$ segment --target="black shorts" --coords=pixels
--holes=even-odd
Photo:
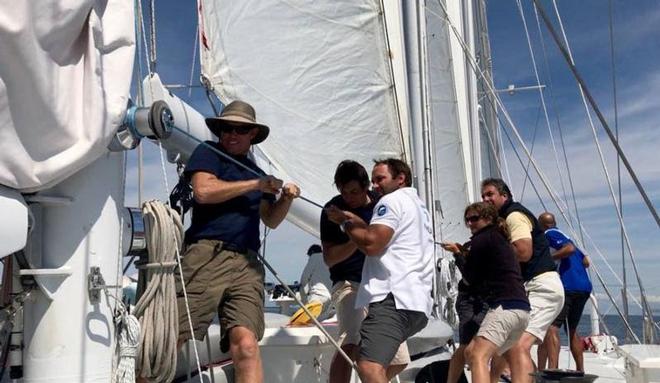
[[[552,325],[556,327],[560,328],[568,322],[568,330],[576,330],[583,312],[584,307],[590,296],[590,293],[586,292],[575,292],[566,291],[565,296],[564,305],[560,313],[555,320]]]
[[[421,330],[426,326],[428,319],[425,313],[416,311],[397,309],[391,292],[383,301],[371,303],[368,309],[367,317],[363,320],[360,331],[361,338],[359,359],[378,363],[385,367],[389,366],[400,345],[410,337]]]
[[[489,308],[486,302],[479,297],[468,292],[459,290],[456,303],[456,308],[459,319],[459,325],[458,329],[459,337],[459,343],[463,345],[467,345],[477,333],[486,314]]]

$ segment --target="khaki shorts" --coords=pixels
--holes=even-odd
[[[504,310],[501,305],[494,309],[490,309],[485,316],[477,334],[493,343],[498,347],[498,354],[501,355],[509,349],[518,341],[522,334],[526,329],[529,319],[529,314],[527,311],[518,309],[508,310]]]
[[[529,281],[525,283],[525,287],[531,308],[529,324],[525,331],[537,338],[537,344],[542,342],[548,329],[558,315],[561,311],[564,303],[564,292],[562,283],[558,273],[554,271],[550,271],[538,275]]]
[[[339,339],[339,343],[343,345],[351,344],[356,345],[360,345],[360,330],[362,322],[367,315],[367,307],[355,308],[355,302],[360,283],[350,281],[339,281],[333,285],[332,294],[332,300],[335,306],[338,321]],[[390,363],[392,365],[410,364],[410,357],[406,341],[403,342]]]
[[[181,264],[195,339],[202,341],[216,313],[219,317],[221,328],[221,348],[224,353],[229,349],[228,329],[238,326],[245,327],[252,331],[259,341],[264,335],[264,268],[254,252],[243,253],[222,249],[223,242],[214,240],[201,240],[188,246],[182,259]],[[175,274],[179,320],[179,340],[191,339],[191,334],[180,276],[178,270]]]

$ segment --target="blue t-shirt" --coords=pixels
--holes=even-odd
[[[260,219],[259,206],[262,198],[271,202],[275,200],[275,196],[271,194],[265,194],[257,189],[218,204],[200,204],[194,201],[193,205],[191,226],[186,233],[186,243],[191,243],[203,239],[220,240],[231,244],[239,250],[250,249],[257,252],[260,246],[259,229]],[[258,176],[216,153],[205,145],[199,145],[193,153],[186,166],[185,173],[190,179],[196,171],[203,171],[213,174],[218,178],[225,181],[235,181],[256,179]],[[246,156],[230,156],[259,174],[266,175],[257,165]],[[207,143],[221,150],[217,144],[208,140]]]
[[[557,251],[567,244],[570,243],[574,245],[575,251],[569,256],[560,260],[559,273],[566,292],[592,292],[592,285],[589,279],[586,269],[583,265],[584,255],[578,247],[573,243],[571,239],[557,228],[552,228],[545,231],[545,235],[551,248]]]

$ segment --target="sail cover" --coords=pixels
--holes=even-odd
[[[200,4],[200,51],[203,76],[224,103],[240,98],[255,106],[258,120],[272,127],[269,138],[258,147],[257,155],[287,180],[301,185],[303,196],[321,205],[337,193],[333,183],[333,174],[338,163],[346,158],[356,160],[370,170],[373,158],[403,157],[407,138],[402,132],[400,117],[393,85],[391,64],[383,15],[378,0],[344,0],[326,1],[298,0],[269,2],[258,0],[224,1],[202,0]],[[296,201],[288,218],[312,234],[317,234],[320,209],[302,201]]]
[[[117,127],[121,123],[126,107],[131,77],[134,51],[133,1],[85,1],[45,0],[39,1],[0,2],[0,111],[0,184],[26,192],[33,191],[52,186],[93,161],[107,151],[106,147]]]

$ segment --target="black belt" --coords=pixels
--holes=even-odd
[[[223,242],[222,245],[222,250],[232,251],[234,252],[246,254],[248,253],[248,248],[246,247],[242,247],[232,243],[227,242]]]

